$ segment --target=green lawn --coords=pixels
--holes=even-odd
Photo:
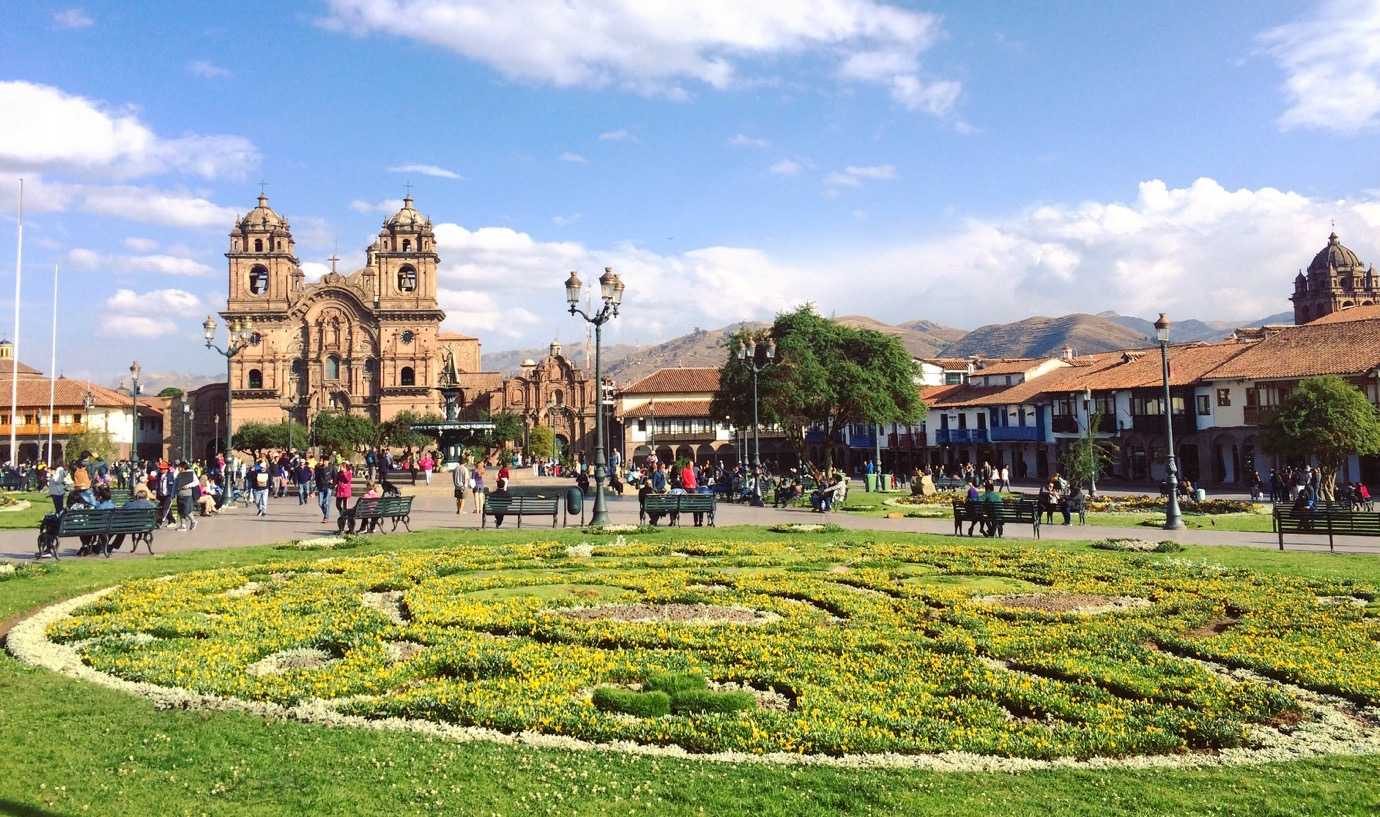
[[[0,529],[36,529],[44,514],[53,511],[53,506],[48,494],[41,492],[15,492],[8,494],[21,502],[27,501],[30,506],[21,510],[11,511],[0,509]]]
[[[601,753],[527,749],[480,743],[455,743],[414,734],[321,727],[233,713],[157,710],[147,701],[24,666],[5,654],[0,667],[0,813],[26,815],[229,815],[378,814],[587,815],[866,815],[881,814],[1046,815],[1365,815],[1380,812],[1380,778],[1375,757],[1343,758],[1263,766],[1185,771],[1135,770],[1067,770],[1014,774],[970,774],[718,764]],[[0,619],[129,578],[265,561],[318,560],[324,554],[286,552],[265,547],[106,561],[69,559],[38,574],[0,581]],[[1191,547],[1169,558],[1199,559],[1274,573],[1380,582],[1380,558]],[[345,554],[451,546],[458,542],[589,541],[577,531],[464,534],[438,531],[375,538]],[[663,530],[656,542],[698,539],[783,539],[754,528],[724,528],[712,532]],[[944,537],[843,532],[817,537],[865,546],[870,541],[946,542]],[[1041,548],[1082,550],[1083,543],[1049,543]],[[1029,543],[985,542],[990,547],[1029,547]],[[549,592],[582,591],[577,584]]]

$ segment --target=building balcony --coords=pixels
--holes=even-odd
[[[936,444],[951,444],[956,445],[986,443],[988,439],[988,429],[941,429],[936,432]]]
[[[49,432],[49,426],[45,423],[22,423],[13,428],[17,437],[46,437]],[[52,432],[55,438],[83,434],[89,427],[83,423],[59,423],[52,426]],[[12,427],[6,423],[0,423],[0,437],[8,436]],[[128,430],[129,424],[127,419],[122,426]],[[111,431],[119,430],[121,426],[117,425]]]
[[[717,432],[713,430],[698,432],[654,433],[649,435],[649,444],[699,442],[713,442],[717,440]],[[748,436],[751,438],[751,431]]]
[[[1079,432],[1076,415],[1056,415],[1051,418],[1051,428],[1053,433],[1075,433]]]
[[[924,434],[898,433],[893,432],[887,434],[887,448],[900,449],[922,448],[926,445]]]
[[[1010,426],[1008,427],[994,427],[990,429],[990,437],[992,442],[1038,442],[1042,440],[1041,429],[1035,426]]]
[[[1243,410],[1244,412],[1244,424],[1254,426],[1262,425],[1268,422],[1278,410],[1276,406],[1245,406]]]
[[[1165,429],[1165,421],[1163,415],[1132,415],[1132,430],[1142,433],[1155,434],[1163,434]],[[1196,420],[1192,417],[1184,415],[1175,415],[1173,419],[1173,433],[1182,436],[1196,432]]]

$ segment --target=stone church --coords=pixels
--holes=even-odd
[[[1291,298],[1294,305],[1294,323],[1300,325],[1332,313],[1357,306],[1367,306],[1380,303],[1380,281],[1373,266],[1363,263],[1354,252],[1340,243],[1339,236],[1334,232],[1328,236],[1328,244],[1316,254],[1305,273],[1301,269],[1295,279],[1295,290]]]
[[[289,221],[269,206],[267,195],[259,195],[257,206],[237,221],[229,236],[227,307],[221,314],[227,323],[250,321],[257,340],[231,359],[230,372],[235,426],[251,421],[277,423],[288,417],[306,426],[319,411],[349,411],[381,422],[406,411],[437,415],[444,407],[437,387],[446,363],[453,359],[458,375],[462,412],[473,418],[487,411],[514,411],[529,425],[550,425],[563,443],[580,450],[591,444],[595,394],[591,376],[563,356],[557,343],[542,362],[527,361],[515,378],[506,382],[500,373],[481,371],[479,339],[440,330],[445,316],[437,301],[439,255],[431,221],[415,208],[411,195],[383,225],[365,253],[363,266],[345,273],[333,267],[319,281],[308,283],[298,260]],[[225,384],[210,384],[189,395],[196,411],[194,433],[205,442],[195,450],[216,450],[214,425],[224,413]]]

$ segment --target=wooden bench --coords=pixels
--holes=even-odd
[[[410,511],[414,496],[385,496],[372,498],[359,498],[354,506],[338,517],[337,522],[338,531],[342,533],[350,532],[376,530],[381,532],[383,519],[392,520],[391,531],[395,531],[400,522],[410,533]]]
[[[1041,517],[1037,501],[1025,499],[1020,499],[1013,501],[1004,501],[1000,504],[956,500],[952,503],[955,528],[955,535],[962,535],[962,527],[964,523],[992,524],[993,535],[1001,536],[1004,531],[1004,526],[1009,523],[1015,524],[1024,523],[1032,524],[1035,538],[1040,539]]]
[[[955,491],[966,488],[967,484],[964,480],[947,477],[939,477],[932,480],[935,488],[937,492]]]
[[[518,519],[516,527],[520,528],[523,516],[551,516],[553,528],[557,526],[561,503],[560,499],[522,496],[495,497],[486,493],[481,515],[481,528],[485,527],[488,516],[514,516]]]
[[[56,529],[50,529],[48,519],[41,523],[38,541],[38,557],[48,555],[58,559],[57,548],[61,538],[89,537],[91,541],[84,543],[78,555],[100,550],[107,558],[114,548],[114,536],[131,536],[134,550],[143,541],[151,555],[153,533],[157,528],[158,508],[129,508],[97,509],[74,507],[67,509],[58,515]]]
[[[645,522],[649,516],[669,515],[671,525],[678,525],[680,513],[694,513],[707,514],[709,527],[715,525],[716,502],[717,498],[715,494],[690,494],[650,494],[645,497],[639,509],[639,523]]]
[[[1334,536],[1347,536],[1380,537],[1380,512],[1351,510],[1346,506],[1334,503],[1309,511],[1295,511],[1292,506],[1276,504],[1273,513],[1273,526],[1278,535],[1279,549],[1284,551],[1284,534],[1290,534],[1328,536],[1330,551],[1334,550]]]
[[[132,490],[124,488],[115,488],[111,487],[111,500],[118,506],[122,506],[130,501],[132,497]]]

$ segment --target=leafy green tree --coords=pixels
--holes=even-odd
[[[406,410],[401,412],[392,419],[377,424],[372,445],[376,448],[390,447],[409,448],[420,448],[437,442],[437,436],[416,430],[414,426],[422,424],[440,422],[443,418],[436,414],[419,414],[410,410]]]
[[[548,458],[554,456],[555,448],[554,432],[546,426],[536,426],[529,431],[527,442],[528,454],[533,457]]]
[[[1061,472],[1070,477],[1075,484],[1095,485],[1097,479],[1115,463],[1119,450],[1116,445],[1106,440],[1090,439],[1082,435],[1065,447],[1061,459]],[[1094,414],[1089,421],[1092,427],[1096,429],[1102,415]]]
[[[276,448],[281,448],[286,436],[282,425],[257,422],[248,422],[241,425],[232,436],[232,446],[236,450],[250,453],[257,461],[265,451]]]
[[[1337,472],[1351,454],[1366,455],[1380,453],[1380,415],[1361,390],[1339,377],[1330,375],[1304,379],[1286,397],[1261,428],[1261,442],[1266,451],[1287,459],[1316,459],[1321,473],[1321,493],[1325,499],[1334,499]]]
[[[110,461],[116,452],[116,446],[111,435],[107,430],[95,428],[88,426],[82,433],[74,435],[68,438],[63,449],[65,457],[70,461],[75,461],[83,451],[89,451],[97,457]]]
[[[916,422],[926,411],[915,384],[917,372],[913,359],[897,339],[875,331],[848,327],[823,317],[809,304],[778,316],[765,335],[776,342],[776,361],[759,375],[759,422],[779,425],[798,452],[802,462],[807,462],[805,436],[813,426],[824,434],[823,470],[833,468],[835,439],[849,423],[875,424]],[[752,373],[738,358],[738,352],[750,337],[741,333],[729,340],[727,360],[720,370],[720,385],[711,407],[711,416],[728,418],[741,428],[750,427],[752,416]],[[762,342],[757,347],[759,362],[765,362]]]
[[[500,447],[509,442],[513,442],[522,438],[524,424],[522,418],[517,414],[511,411],[502,411],[489,414],[489,420],[495,424],[495,428],[491,433],[491,439],[496,447]]]
[[[184,396],[184,391],[177,387],[168,386],[158,392],[157,396],[165,398],[176,398]]]
[[[324,411],[317,414],[312,423],[312,435],[316,445],[327,453],[350,455],[360,449],[375,443],[378,438],[378,431],[372,421],[366,417],[335,411]]]

